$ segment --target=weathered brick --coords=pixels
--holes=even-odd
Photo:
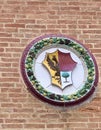
[[[21,28],[25,28],[25,24],[5,24],[5,27],[10,27]]]
[[[2,107],[9,108],[21,108],[22,105],[21,104],[11,103],[1,103],[1,107],[4,108]]]
[[[65,125],[60,123],[58,124],[47,124],[47,128],[63,128],[64,126]]]
[[[25,113],[29,113],[30,114],[31,113],[32,114],[34,110],[32,109],[34,108],[21,108],[23,109],[17,108],[19,109],[15,108],[12,110],[16,113],[22,113],[20,114]]]
[[[87,124],[88,128],[93,128],[94,129],[98,128],[98,123],[95,123],[96,121],[92,123],[91,122]]]
[[[41,128],[45,128],[45,125],[43,124],[38,123],[36,124],[32,123],[34,124],[26,124],[25,123],[24,128],[34,128],[38,129]]]
[[[100,89],[101,81],[101,21],[101,4],[100,0],[66,0],[32,0],[1,0],[0,3],[0,130],[32,130],[52,130],[101,130],[101,87]],[[78,40],[86,46],[94,55],[97,61],[99,69],[99,80],[98,91],[96,92],[96,96],[90,104],[86,104],[77,109],[72,110],[68,109],[64,111],[57,108],[58,107],[54,108],[40,101],[35,97],[31,95],[23,81],[20,72],[20,65],[21,57],[22,53],[25,48],[34,38],[44,34],[51,34],[49,33],[56,34],[64,34]]]
[[[17,124],[9,123],[11,124],[8,123],[4,123],[6,124],[2,124],[2,128],[4,129],[8,128],[6,129],[16,129],[23,128],[23,125],[21,124]]]
[[[0,79],[0,82],[19,82],[19,79],[17,78],[8,78],[10,77],[4,78],[4,77]]]
[[[0,19],[0,23],[8,23],[13,22],[13,19]]]
[[[13,34],[5,33],[0,33],[0,37],[11,37],[12,35]]]
[[[20,40],[16,38],[0,38],[0,41],[3,42],[20,42]]]
[[[4,83],[0,82],[0,87],[7,87],[8,88],[9,87],[14,87],[14,83],[11,83],[9,82],[10,83],[6,82],[8,83],[2,82]],[[6,88],[5,88],[5,89],[6,89]]]
[[[25,123],[25,119],[5,119],[5,123]]]
[[[7,87],[9,88],[3,87],[5,88],[1,88],[1,92],[5,93],[3,92],[7,93],[8,91],[10,93],[14,92],[19,93],[21,92],[21,88],[13,88]]]

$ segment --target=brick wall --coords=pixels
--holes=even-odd
[[[101,91],[100,86],[101,78],[99,78],[99,85],[98,90],[96,93],[96,97],[90,103],[83,106],[75,110],[66,110],[66,111],[54,108],[40,101],[30,94],[26,88],[24,84],[20,73],[20,69],[19,65],[21,56],[24,49],[29,43],[31,41],[36,37],[40,35],[52,33],[54,34],[58,34],[62,33],[72,37],[80,41],[88,47],[94,55],[97,61],[99,68],[99,74],[101,70],[101,0],[40,0],[0,0],[0,130],[45,130],[101,130]]]

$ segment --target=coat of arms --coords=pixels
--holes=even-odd
[[[59,51],[61,50],[56,50],[55,52],[51,53],[46,53],[45,59],[43,60],[43,64],[47,69],[49,72],[51,76],[51,83],[56,86],[62,89],[63,89],[68,86],[72,84],[72,72],[73,70],[76,66],[77,62],[75,62],[72,58],[70,53],[66,53]]]
[[[22,55],[21,62],[21,71],[24,81],[27,86],[28,90],[29,90],[40,99],[50,104],[57,106],[64,106],[62,107],[69,106],[73,106],[81,103],[88,99],[94,93],[98,83],[98,76],[99,78],[97,64],[94,57],[93,56],[89,51],[89,50],[85,48],[82,44],[75,40],[67,37],[67,36],[50,34],[48,35],[40,36],[34,40],[27,46]]]

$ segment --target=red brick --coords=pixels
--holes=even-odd
[[[50,20],[43,19],[39,19],[35,21],[37,22],[35,23],[40,24],[56,24],[57,22],[57,20],[52,19],[54,20],[50,19]]]
[[[56,34],[60,31],[57,29],[51,29],[49,30],[41,30],[41,33],[51,33],[49,34],[53,33]]]
[[[19,63],[15,63],[17,62],[13,63],[12,61],[12,67],[14,68],[18,68],[19,67]]]
[[[0,19],[0,23],[9,23],[13,22],[13,19]]]
[[[0,97],[0,102],[4,103],[5,102],[10,102],[10,99],[9,99],[6,97],[7,98],[3,97],[1,99]]]
[[[47,128],[63,128],[64,126],[64,124],[59,123],[58,125],[57,123],[55,124],[51,123],[53,124],[49,123],[51,124],[47,124]]]
[[[1,107],[12,108],[21,108],[22,105],[21,104],[11,103],[1,103]]]
[[[59,116],[58,114],[43,114],[45,115],[40,115],[41,118],[57,118],[58,120]]]
[[[8,118],[9,116],[9,114],[5,113],[1,114],[0,113],[0,118]]]
[[[0,47],[8,47],[8,43],[0,43]]]
[[[3,65],[1,69],[0,67],[0,71],[4,73],[5,72],[17,72],[19,70],[15,68],[10,68],[6,67],[8,68],[3,68]]]
[[[21,28],[25,28],[25,25],[23,24],[5,24],[5,27],[10,27]]]
[[[91,49],[91,52],[94,53],[101,53],[101,49]]]
[[[62,11],[63,10],[76,10],[76,11],[80,10],[80,8],[75,6],[74,7],[70,7],[66,6],[68,7],[60,7]]]
[[[4,97],[8,98],[8,97],[7,93],[1,93],[0,98],[4,98]]]
[[[45,128],[45,125],[43,124],[38,123],[36,124],[32,123],[34,124],[26,124],[25,123],[24,128],[35,128],[39,129],[40,128]]]
[[[6,48],[6,52],[19,52],[23,51],[23,48],[18,47],[20,48],[15,47],[17,48]]]
[[[36,28],[39,29],[37,28],[42,29],[46,29],[46,26],[44,25],[26,25],[26,28]]]
[[[67,126],[75,128],[80,128],[84,129],[85,128],[86,130],[87,126],[87,123],[80,123],[82,122],[75,123],[71,122],[70,124],[68,121]]]
[[[21,113],[23,114],[19,113],[15,113],[17,114],[12,113],[11,115],[10,113],[10,118],[13,119],[23,119],[30,118],[30,116],[27,112],[26,114],[24,113],[25,114]],[[6,117],[6,119],[7,119],[7,118]]]
[[[87,28],[87,24],[79,24],[78,27],[80,29],[86,29]],[[85,36],[85,35],[84,34],[84,36]]]
[[[14,0],[1,0],[0,3],[0,130],[12,130],[10,129],[21,130],[23,129],[28,130],[44,130],[44,129],[48,130],[52,129],[53,130],[101,130],[101,98],[101,64],[101,35],[100,37],[101,31],[101,4],[100,0],[88,0],[84,1],[80,0],[54,0],[56,1],[50,0],[46,1],[46,0]],[[94,55],[98,64],[99,70],[99,80],[98,91],[96,92],[96,96],[91,102],[84,105],[80,106],[80,108],[74,109],[61,110],[56,107],[52,107],[40,101],[27,90],[27,86],[23,82],[22,76],[20,74],[20,62],[23,51],[30,42],[35,38],[39,36],[47,33],[58,34],[64,34],[78,40],[86,46]]]
[[[94,125],[95,122],[95,128],[98,124],[96,123],[101,122],[101,118],[100,117],[95,117],[95,118],[89,118],[89,121],[93,123],[91,125]],[[90,125],[90,124],[89,124]]]
[[[19,5],[17,4],[22,4],[22,2],[14,0],[15,1],[9,0],[11,1],[7,1],[7,4],[15,5],[15,4]]]
[[[54,28],[66,28],[66,25],[47,25],[47,28],[51,29]]]
[[[73,118],[69,119],[69,122],[78,122],[76,123],[81,122],[88,122],[88,119],[87,118],[83,118],[77,117],[79,118]]]
[[[67,24],[76,24],[76,20],[58,20],[58,24],[64,24],[62,25]]]
[[[9,93],[9,97],[18,97],[19,98],[26,97],[28,95],[25,93],[26,94],[22,93],[14,92],[16,93]]]
[[[85,130],[85,128],[75,128],[75,130]],[[95,130],[92,128],[86,128],[86,130]]]
[[[5,88],[6,87],[2,88],[1,87],[1,92],[5,93],[3,92],[7,93],[8,91],[10,93],[14,92],[19,93],[21,92],[21,88],[9,88],[11,87]]]
[[[89,3],[85,2],[76,2],[78,1],[71,2],[70,0],[69,5],[74,6],[78,6],[78,5],[82,7],[83,5],[84,7]]]
[[[5,123],[25,123],[25,119],[7,119],[6,118]]]
[[[13,33],[18,32],[18,28],[4,28],[6,29],[1,29],[0,31],[4,32]]]
[[[0,48],[0,52],[4,52],[4,48]]]
[[[11,124],[7,123],[9,124],[6,123],[4,124],[2,124],[2,128],[4,129],[8,128],[6,129],[13,128],[13,129],[16,128],[23,128],[23,125],[21,124],[17,124],[9,123]]]
[[[0,59],[2,60],[1,61],[5,62],[9,63],[7,62],[13,63],[11,62],[16,63],[20,62],[19,61],[19,59],[17,58],[11,58],[13,57],[9,58],[11,57],[6,58],[8,57],[4,57]],[[11,71],[11,68],[8,68],[8,71],[10,69]],[[15,50],[16,50],[16,49],[15,48]],[[9,50],[9,52],[10,52],[10,51]],[[14,52],[14,51],[13,50],[13,52]],[[12,69],[13,71],[13,68]]]
[[[8,53],[3,52],[3,54],[1,51],[0,56],[3,58],[8,58],[6,57],[10,58],[12,56],[10,55],[12,54]],[[6,67],[6,64],[4,63],[0,63],[5,65],[2,67]],[[8,64],[8,66],[9,66],[9,65]]]
[[[1,81],[0,86],[1,87],[8,87],[6,88],[10,87],[14,87],[14,83],[9,83],[11,82],[7,83],[9,82],[5,83],[5,82],[2,83]]]
[[[2,83],[5,82],[19,82],[19,79],[14,77],[15,78],[0,78],[0,82]]]
[[[25,113],[29,114],[27,113],[31,114],[30,113],[32,114],[34,110],[32,109],[34,108],[21,108],[23,109],[20,108],[16,109],[18,108],[14,108],[13,111],[16,113],[20,113],[18,114],[22,113],[20,114]]]
[[[17,98],[13,98],[12,101],[18,103],[16,102],[20,103],[24,103],[26,99],[22,98],[24,97],[20,98],[19,97]]]
[[[16,38],[0,38],[0,41],[3,42],[20,42],[20,40]]]
[[[91,44],[86,44],[85,42],[85,46],[88,48],[93,48],[93,45]]]
[[[19,73],[2,73],[2,77],[19,77]]]
[[[88,26],[90,27],[88,28],[93,29],[97,29],[101,28],[101,25],[92,25],[94,24]]]
[[[3,123],[4,122],[3,119],[0,119],[0,123]]]
[[[11,18],[9,19],[15,18],[15,15],[13,14],[5,13],[1,13],[0,16],[0,18],[4,18],[2,19],[7,18]]]
[[[101,46],[100,44],[96,44],[95,42],[94,47],[95,48],[100,48]]]
[[[80,20],[79,19],[78,24],[89,24],[87,25],[91,24],[95,24],[96,20],[92,20],[86,19],[88,20]]]
[[[31,23],[29,24],[34,24],[35,22],[35,20],[33,19],[18,19],[20,20],[16,20],[16,22],[22,24],[20,23],[26,24]]]
[[[26,3],[29,5],[34,5],[32,4],[36,5],[40,4],[41,5],[45,5],[47,3],[43,1],[30,1]]]
[[[12,35],[13,34],[5,33],[0,33],[0,37],[11,37]]]
[[[94,129],[98,128],[98,125],[100,124],[96,123],[92,122],[94,123],[89,123],[87,124],[88,128],[93,128]],[[96,122],[96,121],[95,120],[95,122]]]

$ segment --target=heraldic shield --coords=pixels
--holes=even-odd
[[[77,62],[75,62],[72,58],[70,53],[66,53],[59,51],[61,50],[57,50],[52,53],[46,53],[45,59],[43,60],[42,64],[46,67],[49,72],[51,76],[51,83],[56,86],[62,89],[64,89],[68,86],[73,84],[72,81],[72,74],[73,70],[76,66]]]

